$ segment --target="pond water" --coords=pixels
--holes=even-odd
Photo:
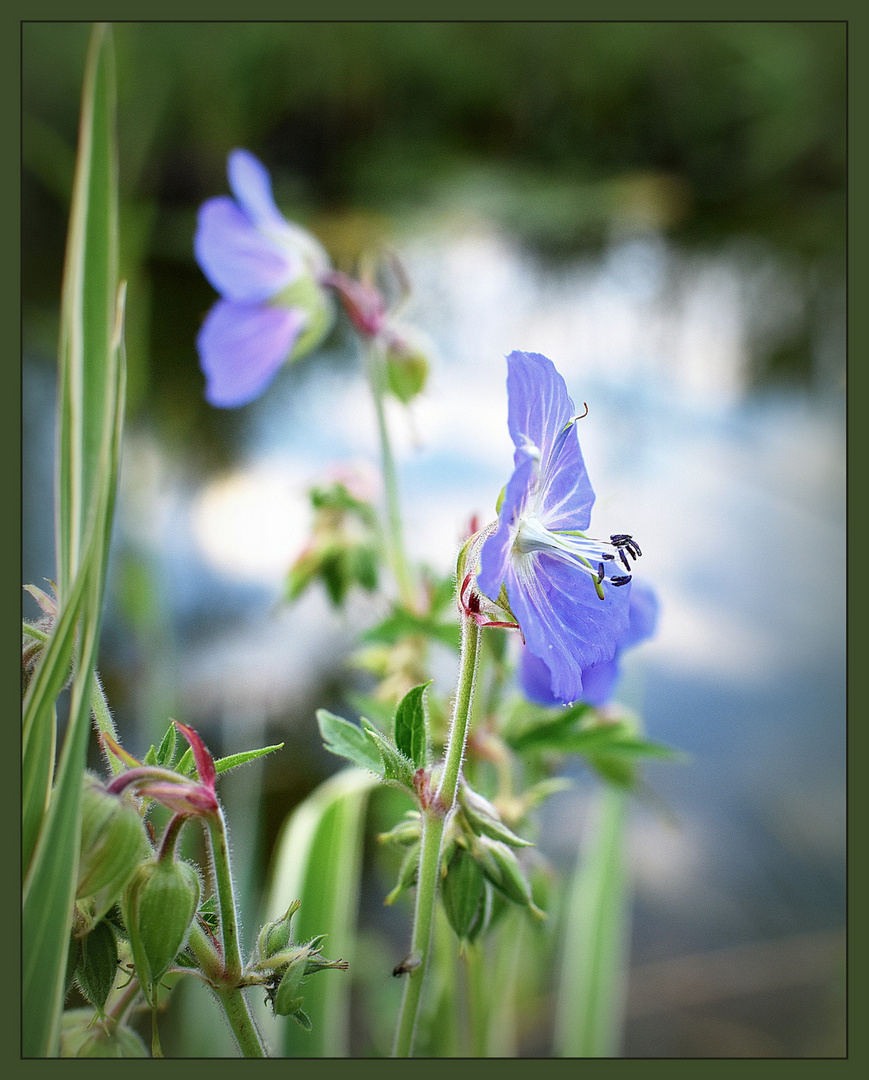
[[[690,761],[648,768],[650,795],[635,806],[629,840],[636,891],[633,950],[638,989],[629,1003],[627,1054],[689,1056],[715,1044],[723,1057],[842,1053],[830,1028],[845,903],[845,507],[843,354],[835,312],[819,324],[810,383],[772,390],[751,389],[754,361],[786,339],[802,313],[802,280],[776,255],[747,243],[715,256],[679,255],[654,233],[615,238],[605,259],[554,269],[540,265],[485,222],[472,222],[400,246],[415,296],[407,316],[429,334],[435,359],[428,391],[416,405],[392,412],[410,554],[447,573],[472,514],[486,521],[510,472],[512,448],[506,428],[505,354],[515,348],[543,352],[557,363],[578,406],[589,404],[579,435],[597,499],[591,525],[597,535],[630,531],[642,544],[641,571],[662,599],[659,634],[629,655],[620,698],[641,713],[647,735],[685,750]],[[201,485],[144,430],[131,431],[124,458],[117,544],[141,555],[164,586],[150,623],[163,659],[149,665],[148,705],[136,698],[121,711],[133,716],[170,699],[194,727],[252,746],[251,729],[270,730],[277,717],[293,738],[317,743],[312,707],[358,628],[373,618],[368,601],[357,597],[339,617],[315,591],[290,610],[277,609],[284,571],[304,543],[309,520],[305,488],[335,467],[352,467],[365,483],[376,484],[376,432],[366,388],[354,365],[337,355],[283,371],[264,398],[245,411],[241,456],[232,469]],[[594,792],[589,777],[577,768],[574,789],[552,799],[545,817],[544,846],[553,859],[570,859]],[[26,497],[26,580],[51,577],[49,501]],[[34,369],[25,379],[25,430],[35,431],[52,385]],[[669,979],[685,993],[672,999],[641,993],[663,963],[682,964]],[[704,997],[689,965],[695,957],[718,956],[723,973]],[[106,648],[115,667],[128,653],[115,632],[124,622],[108,613]],[[35,493],[51,483],[46,459],[34,454]],[[771,941],[783,950],[771,960],[760,948]],[[447,661],[437,677],[448,687],[452,676]]]

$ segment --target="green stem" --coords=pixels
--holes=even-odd
[[[216,986],[214,991],[223,1009],[243,1056],[247,1058],[263,1058],[268,1057],[267,1049],[259,1033],[243,991],[236,987]]]
[[[225,821],[222,811],[218,808],[217,812],[203,819],[207,824],[218,909],[219,924],[226,983],[237,984],[241,977],[242,970],[237,911],[229,854]]]
[[[432,931],[440,870],[441,847],[447,821],[454,805],[469,726],[481,631],[479,626],[470,618],[465,618],[462,627],[462,647],[458,682],[444,768],[438,789],[422,816],[422,836],[411,947],[411,957],[420,962],[407,976],[398,1020],[393,1057],[409,1057],[412,1053],[414,1034],[425,975],[430,956]]]
[[[219,922],[222,945],[222,955],[218,956],[214,945],[195,918],[191,927],[188,943],[225,1014],[244,1057],[267,1057],[268,1053],[240,985],[242,970],[236,907],[223,812],[219,811],[207,819],[210,851],[219,911]]]
[[[386,380],[384,358],[380,347],[375,339],[364,345],[365,366],[375,408],[378,430],[386,507],[385,512],[386,517],[384,542],[389,562],[393,572],[402,602],[409,608],[414,608],[416,600],[415,592],[404,545],[397,475],[385,413]]]
[[[118,741],[116,727],[98,675],[94,668],[91,679],[91,710],[99,734],[108,734],[116,741]],[[105,756],[113,775],[117,775],[125,768],[124,763],[113,754],[106,752]]]

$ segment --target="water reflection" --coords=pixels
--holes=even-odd
[[[659,636],[626,656],[625,701],[641,709],[649,736],[687,750],[691,763],[648,770],[655,801],[637,806],[630,843],[637,890],[634,959],[641,966],[712,950],[834,932],[799,985],[821,987],[831,978],[844,909],[844,404],[829,363],[834,314],[820,326],[818,368],[827,385],[772,392],[750,391],[748,378],[758,358],[781,343],[804,313],[802,282],[774,253],[744,244],[721,256],[680,255],[653,233],[618,239],[602,261],[552,269],[537,264],[506,237],[479,222],[401,245],[417,300],[411,313],[439,351],[429,390],[410,410],[392,410],[412,556],[447,573],[471,514],[487,519],[510,472],[512,449],[506,427],[505,354],[515,348],[543,351],[556,361],[576,401],[590,405],[579,434],[598,499],[592,524],[599,533],[629,531],[643,543],[643,570],[663,601]],[[283,372],[264,399],[245,412],[244,453],[233,471],[195,489],[181,462],[167,462],[156,441],[139,431],[125,453],[118,542],[147,555],[159,568],[176,652],[179,710],[202,729],[252,715],[298,725],[297,737],[315,743],[313,707],[357,629],[373,618],[370,603],[355,602],[338,618],[318,593],[289,610],[276,610],[286,566],[303,545],[309,518],[304,490],[338,462],[369,468],[377,460],[374,420],[362,376],[338,358],[322,371],[310,364]],[[556,860],[573,853],[592,787],[576,769],[576,789],[551,800],[544,846]],[[674,1053],[684,1032],[674,1029],[668,1050],[642,1021],[649,1005],[635,1005],[636,1024],[628,1028],[628,1054]],[[771,1016],[756,1038],[782,1055],[800,1054],[799,1035]],[[721,991],[724,998],[759,992],[749,963],[744,981]],[[700,1020],[682,1001],[683,1026]]]

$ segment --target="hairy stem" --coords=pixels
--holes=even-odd
[[[394,1057],[411,1057],[424,979],[430,957],[432,931],[440,870],[441,847],[447,822],[454,805],[468,731],[479,650],[481,629],[471,618],[464,618],[462,630],[462,648],[458,682],[443,772],[437,792],[424,812],[414,920],[411,945],[411,955],[414,965],[407,975],[398,1021],[393,1052]]]
[[[415,592],[404,545],[397,475],[385,413],[386,377],[384,358],[379,343],[371,341],[364,346],[365,366],[374,404],[378,429],[385,500],[385,530],[384,542],[388,560],[395,578],[401,600],[409,609],[415,606]]]

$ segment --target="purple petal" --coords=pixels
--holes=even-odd
[[[550,528],[585,530],[589,525],[591,509],[595,498],[581,453],[575,424],[564,430],[576,414],[573,402],[567,392],[565,382],[551,361],[541,354],[517,352],[508,355],[508,427],[516,448],[533,444],[539,451],[543,495],[541,520]]]
[[[512,543],[511,523],[520,511],[530,483],[535,463],[534,459],[518,448],[514,455],[516,466],[506,488],[499,515],[499,523],[496,532],[487,538],[481,550],[480,561],[481,566],[477,579],[478,588],[493,601],[497,600],[509,566]]]
[[[270,299],[298,276],[302,268],[302,260],[287,249],[258,231],[247,216],[229,197],[223,196],[206,201],[200,209],[194,244],[195,255],[205,275],[216,290],[228,299],[249,303]]]
[[[197,337],[201,366],[207,378],[206,398],[213,406],[233,407],[245,404],[257,397],[267,386],[289,354],[306,320],[305,314],[297,309],[238,303],[222,299],[214,305],[208,314]]]
[[[621,648],[634,645],[652,636],[656,629],[659,607],[658,599],[652,587],[646,582],[633,577],[631,585],[629,612],[629,624],[620,641]]]
[[[537,552],[510,567],[507,574],[506,585],[511,607],[518,621],[527,645],[548,667],[552,676],[552,692],[562,702],[571,702],[582,698],[582,670],[590,665],[611,659],[628,624],[629,586],[606,589],[604,601],[598,597],[592,578],[575,564],[542,552]]]
[[[229,154],[227,170],[230,187],[239,205],[255,226],[266,229],[283,229],[287,223],[274,202],[271,180],[268,171],[254,155],[243,149],[235,149]]]

